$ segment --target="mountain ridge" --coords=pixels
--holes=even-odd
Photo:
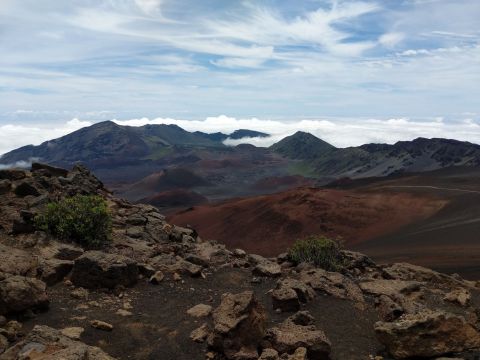
[[[155,193],[138,192],[139,198],[134,198],[128,194],[131,186],[151,175],[167,169],[185,169],[195,177],[204,179],[210,186],[180,187],[172,181],[171,187],[161,187],[160,192],[180,189],[197,192],[210,200],[220,200],[240,196],[260,195],[296,187],[300,184],[313,183],[323,185],[341,178],[353,178],[380,177],[398,173],[428,171],[455,166],[480,166],[480,145],[455,140],[418,138],[411,141],[400,141],[394,144],[366,144],[356,147],[338,148],[309,133],[300,131],[285,138],[267,148],[247,144],[227,147],[223,142],[226,134],[216,133],[189,132],[176,125],[147,125],[139,127],[124,126],[108,121],[95,124],[59,138],[48,141],[36,146],[27,146],[11,151],[0,158],[0,164],[12,164],[34,158],[49,164],[68,168],[79,162],[91,168],[97,176],[120,195],[135,201],[153,197]],[[250,135],[266,134],[244,129],[231,134]],[[293,178],[297,180],[289,182],[282,181]],[[269,186],[255,186],[263,183]]]

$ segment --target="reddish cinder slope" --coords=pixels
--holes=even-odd
[[[276,255],[284,251],[297,239],[313,234],[323,234],[334,237],[340,236],[349,246],[354,244],[392,232],[409,223],[427,218],[442,208],[447,202],[431,197],[417,196],[403,193],[375,192],[359,192],[355,191],[307,188],[299,188],[276,194],[243,199],[235,199],[220,204],[200,206],[170,216],[168,220],[180,226],[191,225],[205,238],[217,240],[224,243],[230,248],[239,247],[251,252],[267,256]]]
[[[141,203],[145,203],[153,205],[161,209],[166,208],[170,209],[175,207],[177,208],[203,204],[208,202],[207,198],[196,192],[188,190],[180,189],[171,190],[157,193],[151,196],[144,198],[139,201]]]

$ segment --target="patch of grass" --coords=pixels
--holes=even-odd
[[[111,240],[112,224],[111,216],[108,209],[107,203],[101,196],[87,195],[77,195],[72,197],[63,199],[57,202],[49,203],[43,212],[35,217],[35,223],[36,227],[61,240],[75,242],[87,248],[100,248]]]
[[[288,255],[289,260],[294,263],[297,264],[304,262],[313,264],[328,271],[336,271],[340,269],[342,265],[341,247],[339,242],[323,236],[310,236],[305,239],[297,240],[289,250]]]
[[[288,170],[289,174],[294,175],[300,175],[306,177],[317,177],[318,175],[315,170],[310,164],[305,161],[292,161],[292,163],[288,165]]]

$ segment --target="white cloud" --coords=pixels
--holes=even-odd
[[[404,33],[396,32],[392,32],[390,33],[386,33],[382,35],[379,39],[379,43],[384,46],[389,48],[393,48],[406,38]]]
[[[146,13],[150,13],[155,11],[159,11],[163,2],[165,1],[161,0],[135,0],[135,2],[140,9]]]
[[[188,120],[168,118],[157,118],[153,119],[143,118],[124,120],[114,120],[118,125],[133,126],[142,126],[148,124],[175,124],[189,131],[201,131],[209,133],[218,132],[229,134],[238,129],[249,129],[267,133],[272,136],[265,138],[246,138],[238,140],[228,139],[226,145],[236,145],[242,143],[248,143],[258,146],[269,146],[287,136],[299,131],[309,132],[326,141],[338,147],[358,146],[367,143],[394,143],[398,141],[412,140],[418,137],[434,138],[433,137],[456,139],[480,144],[480,122],[471,115],[456,121],[447,121],[440,117],[420,120],[405,118],[376,119],[340,118],[325,118],[284,121],[267,119],[251,118],[237,118],[222,115],[214,117],[209,117],[203,120]],[[32,144],[37,145],[45,141],[60,137],[83,127],[90,125],[94,122],[74,119],[59,125],[54,124],[40,127],[9,124],[0,126],[0,155],[21,146]]]
[[[225,144],[234,145],[247,142],[257,146],[268,146],[297,131],[304,131],[309,132],[338,147],[358,146],[367,143],[394,143],[398,141],[412,140],[418,137],[434,138],[433,137],[456,139],[480,144],[480,124],[476,121],[469,119],[453,122],[447,122],[440,118],[417,120],[406,118],[378,119],[338,119],[309,119],[294,121],[284,121],[260,119],[256,118],[238,119],[222,115],[217,117],[209,117],[204,120],[181,120],[168,118],[120,120],[115,120],[119,125],[139,126],[150,124],[175,124],[189,131],[200,131],[211,133],[220,131],[228,134],[238,129],[248,129],[265,132],[272,136],[265,138],[252,138],[237,140],[227,140]]]
[[[73,119],[60,125],[52,124],[40,126],[31,126],[10,124],[0,125],[0,154],[3,154],[9,151],[25,145],[38,145],[45,141],[60,137],[86,126],[89,126],[93,123],[89,121],[82,121],[78,119]]]

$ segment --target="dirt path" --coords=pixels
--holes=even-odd
[[[451,191],[480,194],[480,191],[464,189],[454,188],[449,188],[433,186],[419,185],[393,185],[389,186],[384,186],[384,188],[410,188],[429,189],[440,190]]]

